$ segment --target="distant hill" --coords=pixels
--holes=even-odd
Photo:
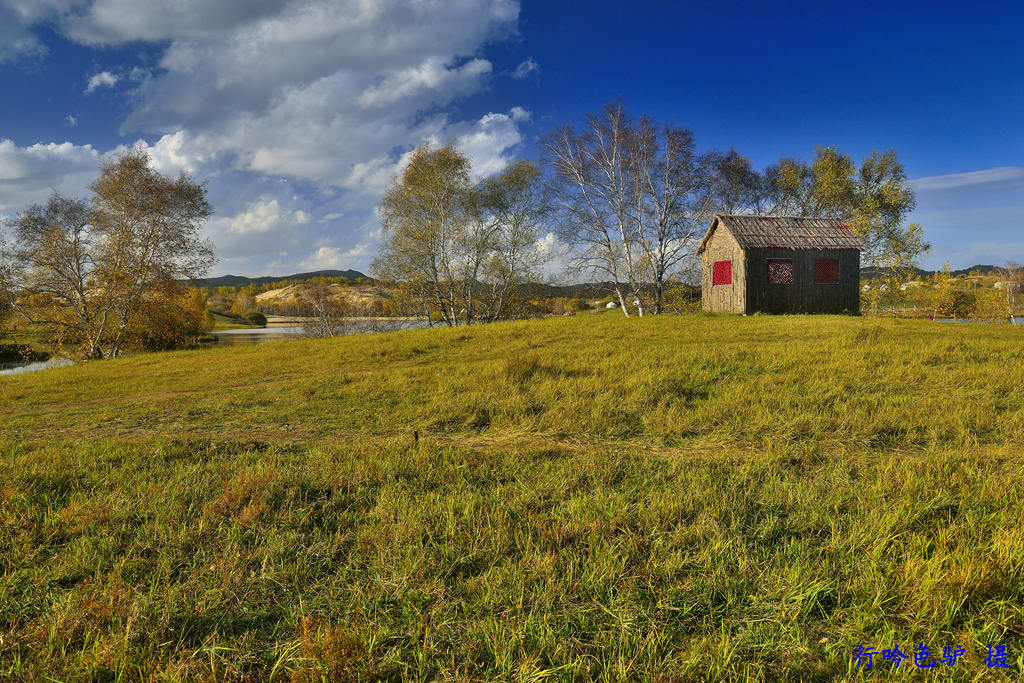
[[[968,275],[972,272],[977,272],[983,275],[990,275],[998,271],[999,267],[992,265],[979,264],[963,269],[951,270],[949,275],[956,276],[964,276]],[[927,270],[916,268],[915,271],[917,277],[924,278],[931,276],[940,271],[934,270]],[[883,269],[866,268],[862,268],[862,275],[870,276]]]
[[[243,276],[228,275],[212,278],[202,278],[194,281],[197,286],[214,287],[226,286],[233,287],[243,287],[249,285],[261,285],[285,280],[296,281],[303,281],[319,277],[344,277],[352,281],[361,278],[373,281],[363,273],[353,270],[322,270],[283,276],[266,276],[251,278]]]
[[[254,284],[258,285],[287,280],[298,282],[318,277],[344,277],[352,281],[362,278],[372,283],[374,281],[363,273],[355,270],[322,270],[282,276],[264,276],[252,278],[241,276],[228,275],[212,278],[196,279],[195,284],[199,286],[214,287],[224,286],[239,287]],[[561,285],[550,285],[530,282],[527,286],[535,291],[537,295],[572,297],[598,298],[613,290],[613,286],[611,282],[603,283],[592,282]],[[952,276],[964,276],[974,271],[987,276],[998,270],[998,266],[979,264],[967,268],[950,271]],[[929,277],[938,271],[926,270],[918,268],[915,273],[919,277]],[[874,269],[864,267],[862,274],[868,276],[872,275]]]
[[[997,271],[999,267],[992,265],[974,265],[969,268],[957,270],[951,270],[950,273],[954,276],[961,276],[968,275],[973,271],[979,272],[983,275],[990,275]],[[927,271],[932,274],[939,271]]]

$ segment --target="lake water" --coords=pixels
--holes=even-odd
[[[281,325],[272,327],[219,330],[213,333],[218,337],[215,346],[250,345],[283,340],[300,338],[304,328],[298,326]],[[368,323],[354,323],[340,326],[339,333],[346,334],[373,331],[388,331],[426,327],[428,322],[421,320],[380,320],[372,322],[372,330],[368,329]],[[73,365],[73,361],[61,358],[38,362],[14,361],[0,361],[0,376],[7,376]]]
[[[44,361],[34,362],[16,361],[0,362],[0,376],[6,376],[73,365],[73,361],[61,358],[57,358]]]
[[[968,319],[959,318],[955,320],[951,318],[936,318],[936,321],[943,322],[956,322],[960,323],[973,322],[989,322],[987,321],[983,321]],[[1024,317],[1017,317],[1013,319],[1019,325],[1024,325]]]
[[[269,326],[265,328],[251,328],[219,330],[212,333],[218,337],[214,345],[220,346],[233,345],[249,345],[298,338],[303,334],[303,328],[298,326]],[[423,320],[378,320],[371,323],[363,323],[343,324],[339,329],[339,334],[347,334],[374,331],[389,331],[427,327],[427,322]],[[373,329],[367,329],[367,325],[372,325]]]
[[[302,327],[281,326],[283,327],[252,328],[219,330],[212,333],[218,338],[214,345],[250,345],[285,339],[295,339],[302,333]]]

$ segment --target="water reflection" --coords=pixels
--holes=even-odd
[[[939,322],[953,322],[962,323],[985,322],[993,322],[1006,324],[1006,319],[998,321],[993,321],[963,318],[959,318],[955,319],[951,318],[936,318],[935,320]],[[1024,317],[1015,317],[1014,320],[1017,325],[1024,325]]]
[[[251,328],[218,330],[213,333],[218,339],[213,345],[247,345],[258,344],[286,339],[295,339],[301,337],[304,331],[301,326],[280,326],[279,327]],[[423,320],[374,320],[366,322],[355,322],[339,326],[338,333],[343,335],[347,334],[367,332],[380,332],[427,327],[427,322]]]
[[[27,361],[14,361],[0,362],[0,376],[12,375],[73,365],[73,360],[62,358],[57,358],[44,361],[31,362]]]

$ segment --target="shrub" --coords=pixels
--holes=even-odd
[[[262,327],[266,327],[267,319],[263,313],[255,310],[252,310],[247,312],[243,315],[244,319],[253,325],[256,325]]]
[[[965,318],[970,316],[975,310],[977,299],[975,292],[949,288],[937,288],[934,297],[934,309],[936,316],[942,317]]]
[[[197,289],[185,289],[174,283],[167,283],[164,288],[148,297],[140,307],[140,315],[128,331],[125,347],[148,351],[155,351],[194,347],[205,337],[211,326],[205,293]]]
[[[983,320],[996,320],[1007,321],[1011,316],[1011,311],[1006,297],[1004,293],[998,290],[993,289],[982,291],[977,293],[974,304],[973,317]]]
[[[589,310],[591,307],[587,301],[579,297],[568,300],[565,305],[565,309],[568,311],[576,311],[574,312]]]

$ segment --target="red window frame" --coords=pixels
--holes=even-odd
[[[829,258],[815,259],[814,271],[815,277],[815,284],[839,284],[840,274],[839,259]]]
[[[766,278],[768,284],[793,284],[795,277],[794,263],[792,259],[766,259]]]
[[[731,260],[725,261],[717,261],[713,263],[713,286],[722,285],[732,285],[732,277]]]

